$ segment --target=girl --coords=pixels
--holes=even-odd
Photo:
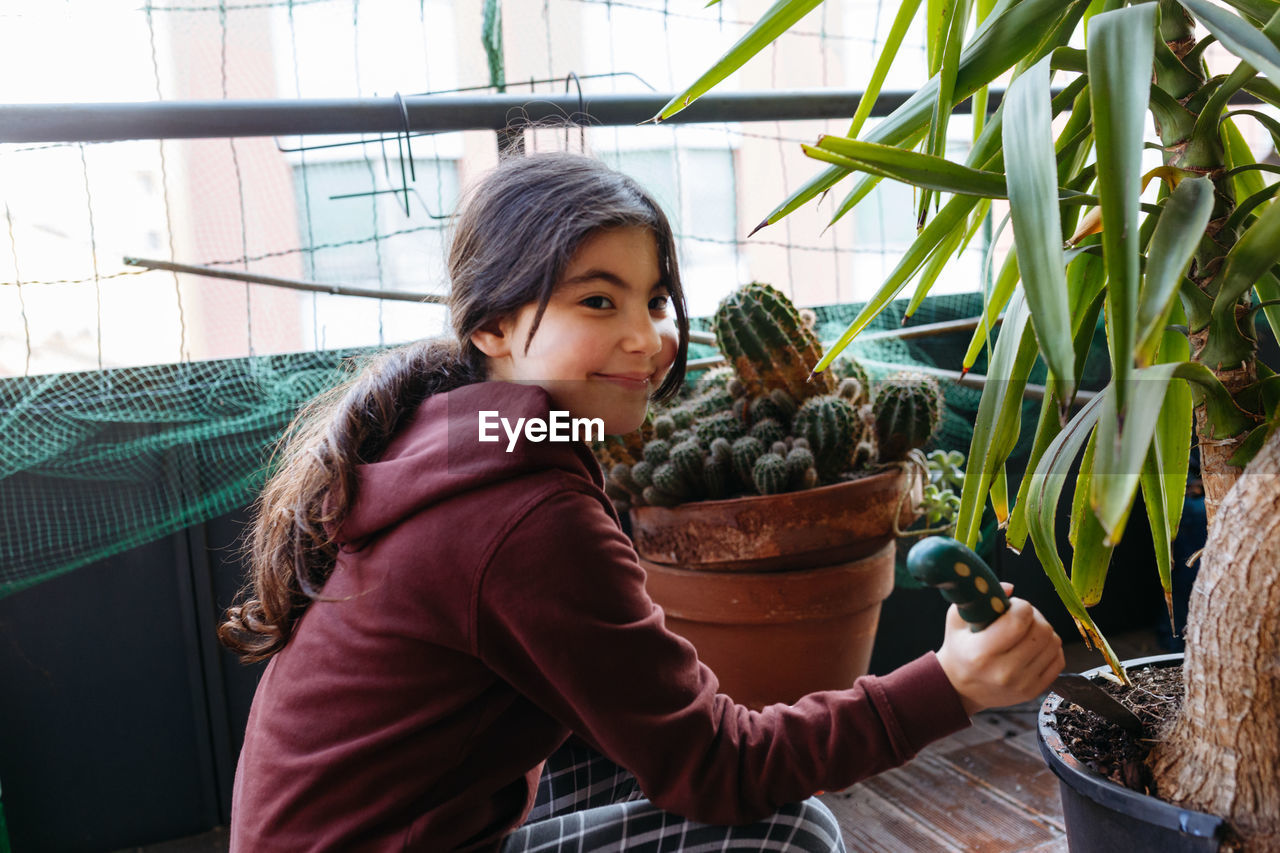
[[[952,607],[944,646],[888,675],[757,712],[733,704],[687,642],[664,629],[663,614],[644,593],[644,573],[604,491],[602,473],[584,440],[543,440],[554,411],[601,421],[608,434],[636,430],[651,400],[668,399],[683,381],[688,329],[671,228],[656,203],[630,179],[586,157],[558,154],[508,160],[483,180],[460,209],[450,256],[453,339],[420,343],[383,355],[345,388],[308,407],[257,507],[250,540],[252,584],[219,631],[247,662],[270,658],[254,698],[235,780],[231,832],[232,850],[843,850],[839,826],[813,793],[839,789],[911,758],[923,745],[966,726],[974,710],[1034,698],[1062,667],[1061,643],[1035,608],[1016,598],[1008,615],[977,635],[966,630]]]

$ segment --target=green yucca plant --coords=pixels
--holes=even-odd
[[[921,13],[921,0],[900,0],[892,29],[846,137],[824,136],[803,149],[826,167],[765,218],[762,228],[853,177],[833,217],[840,219],[886,177],[919,188],[918,238],[840,340],[814,368],[820,372],[914,278],[909,314],[988,215],[991,199],[1008,199],[1014,243],[985,298],[985,316],[961,365],[967,369],[989,345],[989,378],[977,418],[957,524],[957,538],[974,546],[983,509],[989,500],[1015,549],[1030,541],[1081,632],[1123,678],[1119,663],[1089,615],[1140,489],[1150,522],[1161,580],[1170,601],[1171,540],[1179,524],[1193,432],[1199,437],[1211,530],[1191,604],[1185,666],[1186,697],[1179,719],[1153,751],[1151,762],[1162,797],[1226,817],[1250,850],[1280,850],[1280,728],[1275,725],[1280,685],[1280,377],[1257,357],[1256,322],[1280,333],[1280,167],[1256,162],[1237,125],[1257,121],[1280,147],[1280,121],[1235,99],[1280,107],[1280,3],[1270,0],[1159,0],[932,0],[924,6],[931,79],[906,102],[864,135],[863,125],[908,26]],[[708,90],[815,7],[820,0],[780,0],[714,67],[658,114],[668,117]],[[1022,393],[1037,359],[1048,367],[1047,388],[1027,472],[1012,494],[1004,466],[1019,434]],[[1112,381],[1083,408],[1072,405],[1099,314],[1103,314]],[[961,100],[974,98],[975,140],[964,164],[943,158],[948,117]],[[1053,530],[1069,467],[1082,460],[1071,503],[1069,567],[1058,553]],[[1141,167],[1148,114],[1159,136],[1164,165],[1144,175]],[[1209,74],[1202,54],[1215,41],[1236,58],[1228,74]],[[987,85],[1010,70],[1013,78],[998,109],[986,118]],[[990,327],[1003,310],[1004,326],[992,347]],[[1084,50],[1068,46],[1083,28]]]

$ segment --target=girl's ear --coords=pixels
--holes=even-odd
[[[481,327],[471,334],[471,342],[482,352],[490,358],[502,358],[508,356],[512,350],[513,326],[508,320],[492,320]]]

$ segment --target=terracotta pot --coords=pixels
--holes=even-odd
[[[893,591],[895,545],[892,520],[909,475],[894,470],[861,479],[794,493],[692,503],[673,508],[645,507],[631,509],[633,539],[647,574],[648,593],[664,611],[668,628],[690,640],[720,681],[720,690],[740,703],[757,709],[777,702],[791,703],[810,692],[846,688],[867,671],[882,602]],[[902,502],[901,527],[911,523],[919,487]]]
[[[903,491],[914,478],[913,492],[902,504],[899,526],[904,530],[916,517],[912,509],[921,499],[922,485],[905,470],[896,468],[856,480],[785,494],[686,503],[673,508],[644,506],[631,509],[632,534],[638,554],[655,563],[709,571],[767,571],[816,567],[848,562],[872,553],[894,537],[892,519]]]
[[[1218,850],[1226,829],[1226,822],[1221,817],[1188,810],[1116,784],[1094,772],[1074,757],[1058,735],[1056,728],[1056,711],[1063,698],[1050,692],[1040,709],[1038,734],[1041,753],[1059,782],[1069,849],[1075,853],[1087,851],[1119,851],[1123,853],[1211,853]],[[1183,654],[1177,653],[1121,662],[1127,668],[1173,665],[1182,662]],[[1088,676],[1110,671],[1104,666],[1083,673]]]

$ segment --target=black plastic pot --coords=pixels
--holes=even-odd
[[[1063,698],[1051,693],[1042,705],[1038,720],[1040,749],[1052,772],[1058,777],[1069,848],[1074,853],[1200,853],[1216,853],[1226,828],[1223,818],[1185,809],[1115,784],[1095,773],[1072,756],[1056,732],[1056,710]],[[1173,665],[1181,662],[1183,655],[1179,653],[1142,658],[1123,662],[1126,668]],[[1109,670],[1106,666],[1084,673],[1090,675]]]

